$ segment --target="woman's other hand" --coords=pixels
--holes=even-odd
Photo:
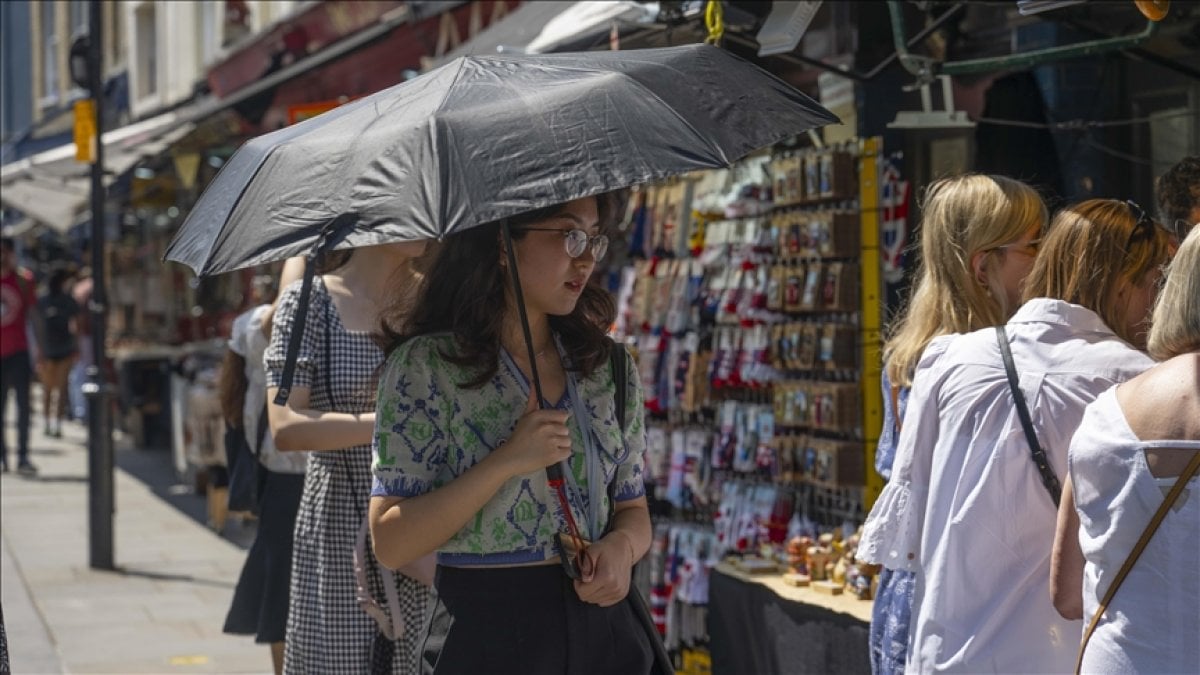
[[[592,559],[591,574],[574,582],[576,593],[582,601],[605,607],[614,605],[624,600],[629,591],[631,572],[634,563],[632,543],[627,534],[618,530],[614,530],[587,548],[587,555]]]

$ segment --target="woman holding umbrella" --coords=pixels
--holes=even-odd
[[[358,589],[355,555],[356,537],[364,520],[370,480],[370,445],[374,424],[374,378],[384,355],[373,338],[388,300],[411,289],[417,281],[410,262],[424,250],[423,242],[374,246],[330,254],[312,278],[306,321],[297,320],[303,282],[295,282],[282,291],[273,321],[271,339],[265,355],[269,423],[275,446],[282,451],[308,451],[309,458],[295,529],[284,663],[285,673],[416,673],[418,664],[418,629],[405,630],[396,640],[382,639],[381,627],[356,600]],[[422,626],[429,591],[421,582],[402,574],[383,573],[368,553],[362,563],[370,597],[394,596],[398,601],[391,619]],[[283,380],[289,342],[302,324],[293,377],[286,405],[275,400]],[[394,584],[395,594],[384,585]]]
[[[616,383],[608,365],[612,344],[604,334],[615,313],[609,294],[587,282],[607,246],[606,232],[621,211],[622,194],[611,193],[579,199],[508,219],[511,251],[501,236],[501,223],[481,226],[447,239],[425,282],[404,332],[392,333],[391,352],[380,380],[370,515],[376,554],[382,564],[397,568],[435,550],[438,555],[437,590],[452,621],[434,665],[435,673],[485,672],[564,673],[584,667],[601,672],[647,673],[654,655],[627,602],[632,565],[650,548],[651,529],[642,480],[644,437],[641,394],[630,364],[626,373],[624,425],[616,409]],[[519,292],[507,281],[514,259],[520,276]],[[522,328],[522,304],[527,315],[528,333]]]

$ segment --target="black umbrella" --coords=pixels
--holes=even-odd
[[[835,116],[786,83],[719,48],[700,44],[660,49],[523,56],[473,56],[460,58],[424,75],[287,128],[252,139],[235,153],[192,209],[166,252],[166,260],[184,263],[203,276],[321,251],[443,236],[537,208],[699,169],[724,167],[752,151],[815,127],[839,121]],[[303,327],[313,265],[308,266],[296,324]],[[279,398],[286,401],[292,368],[286,366]]]
[[[699,44],[660,49],[532,55],[462,57],[426,74],[298,124],[249,141],[236,152],[198,201],[167,250],[166,259],[187,264],[199,275],[216,274],[310,252],[323,232],[334,249],[439,237],[533,209],[699,169],[725,167],[750,152],[815,127],[838,122],[836,117],[788,84],[719,48]]]
[[[538,208],[699,169],[725,167],[754,150],[839,119],[802,93],[754,65],[716,47],[698,44],[660,49],[509,56],[461,57],[431,72],[300,123],[250,140],[234,154],[193,208],[166,252],[166,259],[187,264],[199,275],[209,275],[306,254],[399,241],[435,238]],[[299,338],[293,336],[277,402],[287,401]],[[313,265],[307,266],[296,324],[305,325]],[[510,264],[523,324],[529,337],[515,264]],[[537,371],[531,374],[540,399]]]

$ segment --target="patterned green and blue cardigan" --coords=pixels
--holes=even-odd
[[[443,486],[483,459],[510,436],[528,401],[528,382],[504,353],[497,374],[480,388],[468,389],[458,386],[473,377],[469,370],[445,361],[439,353],[455,349],[452,335],[439,334],[413,338],[394,351],[387,361],[379,382],[373,468],[372,496],[414,497]],[[556,555],[554,536],[564,525],[560,505],[550,492],[543,470],[510,479],[469,523],[438,550],[439,564],[455,566],[510,565],[548,560]],[[568,463],[584,503],[572,502],[575,521],[585,529],[588,493],[583,429],[592,432],[599,452],[606,486],[616,477],[616,501],[632,500],[644,495],[643,470],[645,443],[643,400],[632,358],[627,358],[627,427],[623,439],[614,410],[614,383],[607,365],[599,367],[589,378],[577,380],[577,390],[589,417],[581,427],[568,391],[555,407],[572,412],[567,422],[574,449]],[[603,531],[609,507],[604,495],[599,530]]]

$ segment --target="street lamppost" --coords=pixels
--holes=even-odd
[[[90,301],[93,359],[87,370],[87,382],[83,388],[88,404],[89,563],[92,568],[114,570],[113,521],[114,506],[113,455],[109,398],[110,387],[105,377],[107,301],[104,266],[105,225],[104,220],[105,188],[103,183],[104,147],[102,142],[104,97],[101,0],[89,0],[89,34],[77,37],[70,50],[70,72],[75,83],[89,92],[93,100],[94,122],[94,151],[91,167],[91,258],[93,289]]]

